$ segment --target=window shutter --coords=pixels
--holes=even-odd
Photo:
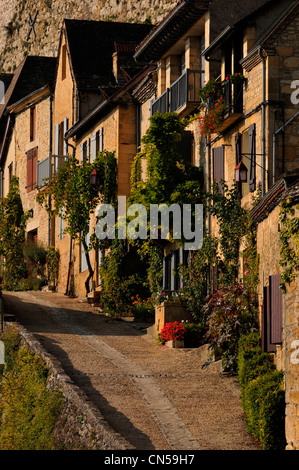
[[[84,160],[84,143],[81,143],[80,146],[80,150],[81,162],[85,161]]]
[[[32,187],[32,150],[31,150],[27,152],[27,183],[26,188],[27,192],[31,191]]]
[[[225,147],[222,146],[215,148],[213,150],[213,178],[215,182],[219,184],[221,180],[224,180],[224,148]],[[220,187],[221,191],[222,191],[221,185]]]
[[[236,167],[241,161],[241,152],[242,134],[238,133],[235,136],[235,151],[236,163]]]
[[[96,140],[97,136],[96,133],[93,133],[91,137],[91,164],[95,160],[97,152],[97,145],[96,147],[97,142]]]
[[[37,169],[38,153],[38,149],[36,148],[32,150],[32,180],[31,185],[32,183],[32,188],[33,190],[36,186],[37,182]]]
[[[89,161],[90,159],[90,141],[89,137],[86,141],[86,160]]]
[[[269,281],[270,288],[271,306],[271,335],[270,339],[272,344],[278,344],[282,343],[282,295],[280,287],[280,274],[270,276]]]
[[[68,154],[68,147],[66,142],[63,138],[63,155],[67,156]],[[64,137],[66,132],[67,132],[68,128],[68,118],[65,118],[64,121],[63,137]]]
[[[60,127],[59,124],[57,124],[55,125],[54,138],[54,154],[55,156],[59,155],[59,131]],[[55,174],[58,168],[58,158],[55,157],[54,160],[54,172]]]
[[[99,130],[99,151],[102,152],[103,150],[103,128],[102,126]]]
[[[255,191],[256,187],[256,133],[255,124],[253,124],[249,126],[249,150],[250,158],[249,179],[249,188],[251,192]]]

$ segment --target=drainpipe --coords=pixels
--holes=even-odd
[[[50,95],[50,110],[49,115],[50,113],[49,120],[49,163],[51,166],[51,158],[53,147],[53,102],[54,98],[52,92]],[[48,222],[48,247],[52,246],[51,245],[51,219],[49,215]],[[49,195],[48,200],[48,205],[50,209],[51,207],[51,195]]]
[[[262,196],[264,196],[265,192],[265,75],[266,69],[265,64],[266,66],[265,58],[262,53],[262,47],[260,47],[259,50],[259,54],[262,60],[262,92],[261,119],[262,140],[261,147],[262,160],[261,165],[262,171],[261,169],[262,174],[261,181],[261,188]]]
[[[277,130],[275,132],[273,135],[273,182],[272,180],[273,185],[275,184],[276,174],[276,135],[281,132],[284,132],[285,127],[289,124],[299,115],[299,111],[297,111],[288,121],[284,122],[282,126]]]

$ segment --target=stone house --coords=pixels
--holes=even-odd
[[[120,135],[113,116],[103,125],[96,126],[92,135],[87,129],[89,122],[114,94],[140,70],[141,66],[136,64],[132,57],[135,46],[146,36],[152,27],[151,25],[77,20],[65,20],[62,27],[57,59],[57,64],[53,94],[51,146],[46,158],[40,162],[40,184],[43,178],[49,177],[49,168],[57,169],[72,152],[79,160],[94,158],[94,153],[101,149],[118,150]],[[71,241],[69,235],[65,234],[63,216],[51,221],[50,244],[58,248],[60,252],[60,266],[58,290],[64,293],[69,285],[69,273],[73,292],[81,296],[85,296],[85,281],[87,277],[87,265],[85,253],[81,246]],[[122,161],[119,181],[123,186],[122,191],[128,192],[128,174],[125,161]],[[76,129],[83,127],[88,134],[76,140]],[[122,115],[119,120],[127,119],[132,122],[133,117]],[[92,263],[97,263],[98,256],[92,253]],[[123,144],[123,153],[133,151]],[[127,136],[134,143],[134,136]]]
[[[1,195],[6,196],[9,190],[9,185],[12,174],[19,178],[19,187],[24,211],[30,211],[30,217],[27,224],[27,240],[35,243],[38,242],[47,247],[49,242],[48,236],[49,230],[49,222],[46,212],[40,208],[36,201],[38,160],[48,154],[50,134],[51,95],[56,65],[56,59],[47,57],[29,56],[18,66],[5,95],[5,103],[0,120],[1,126],[5,125],[5,131],[2,135],[3,139],[1,151]]]
[[[206,59],[211,60],[216,52],[221,52],[220,84],[226,107],[224,117],[217,134],[212,132],[208,136],[211,176],[210,182],[224,180],[230,185],[237,180],[237,169],[242,165],[247,177],[238,183],[242,206],[251,211],[257,234],[257,250],[259,257],[259,283],[257,289],[260,307],[259,318],[264,350],[274,353],[277,367],[285,371],[286,409],[286,435],[289,448],[298,448],[298,389],[296,383],[298,379],[297,362],[291,361],[298,336],[298,281],[296,277],[287,283],[285,294],[281,289],[283,270],[281,256],[282,240],[280,236],[281,226],[281,211],[284,201],[290,201],[294,209],[297,199],[299,157],[298,152],[298,103],[293,98],[294,86],[298,77],[298,39],[297,34],[299,18],[298,2],[273,1],[260,8],[242,20],[224,29],[204,52]],[[231,79],[236,73],[246,77],[239,85]],[[240,280],[247,274],[240,259]],[[260,191],[261,200],[256,206],[254,200]],[[211,231],[217,230],[215,221],[211,220]]]

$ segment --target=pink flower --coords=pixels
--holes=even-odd
[[[245,271],[245,273],[244,273],[246,277],[248,275],[249,271],[247,271],[249,270]]]

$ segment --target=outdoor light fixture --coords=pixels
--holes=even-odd
[[[99,177],[98,173],[96,169],[95,169],[91,172],[90,177],[90,184],[94,186],[98,186],[99,184]]]
[[[33,218],[33,213],[34,215],[33,210],[34,209],[30,209],[28,212],[28,216],[31,218]]]
[[[241,161],[237,166],[235,169],[235,180],[236,182],[240,182],[242,183],[247,182],[247,168],[243,162]]]

